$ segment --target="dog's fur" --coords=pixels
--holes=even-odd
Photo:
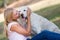
[[[53,23],[48,20],[40,15],[37,14],[32,12],[31,15],[31,23],[32,29],[34,32],[38,34],[39,33],[44,30],[48,30],[53,32],[60,33],[60,31],[58,27],[59,26],[57,26]],[[24,18],[25,17],[27,16],[27,7],[26,6],[22,6],[22,7],[17,8],[17,10],[24,14]],[[22,17],[19,21],[20,21],[20,23],[24,23],[22,22],[24,21],[21,21]],[[25,22],[24,22],[25,25],[27,23]],[[25,9],[26,11],[24,11]]]

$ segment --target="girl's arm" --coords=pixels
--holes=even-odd
[[[31,29],[27,27],[27,29],[25,29],[20,25],[19,24],[15,24],[11,26],[10,30],[13,31],[14,31],[18,33],[23,35],[28,36],[30,35],[30,31],[28,29]]]

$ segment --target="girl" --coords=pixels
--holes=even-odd
[[[5,29],[7,29],[8,39],[11,40],[27,40],[27,36],[28,36],[32,33],[30,32],[31,30],[30,21],[30,10],[28,10],[29,12],[27,12],[28,16],[27,14],[28,17],[27,22],[28,20],[27,25],[26,31],[22,26],[23,25],[21,25],[17,22],[17,18],[18,19],[20,15],[19,12],[12,8],[7,8],[4,12],[4,16],[7,28]]]

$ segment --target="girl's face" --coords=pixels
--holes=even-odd
[[[13,10],[13,13],[12,18],[16,20],[20,17],[19,11],[15,10]]]

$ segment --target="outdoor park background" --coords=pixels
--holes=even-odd
[[[38,14],[43,16],[49,20],[54,23],[60,28],[60,0],[28,0],[28,3],[22,4],[25,5],[29,6],[32,10],[34,12]],[[3,27],[4,24],[4,20],[2,14],[3,16],[4,4],[4,0],[0,0],[0,40],[7,40],[7,39],[4,34],[4,30],[3,32],[4,26]],[[13,3],[14,2],[19,1],[20,0],[7,0],[7,5],[9,5]],[[22,6],[22,5],[21,4],[21,6]]]

